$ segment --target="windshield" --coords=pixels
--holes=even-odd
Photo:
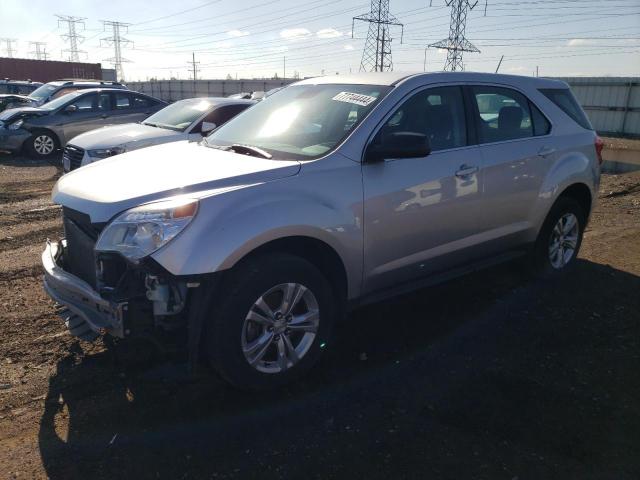
[[[212,107],[211,102],[204,100],[195,101],[190,100],[188,101],[179,101],[168,106],[160,110],[146,119],[143,124],[175,130],[184,131],[195,121]]]
[[[41,108],[47,110],[54,110],[64,105],[71,100],[85,92],[79,90],[64,95],[44,104]]]
[[[322,156],[339,144],[349,133],[392,88],[387,86],[326,84],[324,85],[297,85],[291,86],[267,98],[215,130],[206,139],[206,143],[212,146],[225,146],[238,145],[258,147],[268,152],[275,158],[313,159]]]
[[[32,92],[28,96],[33,99],[40,101],[44,100],[49,97],[49,96],[56,88],[56,87],[48,84],[44,84]]]

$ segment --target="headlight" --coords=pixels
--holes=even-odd
[[[23,118],[12,123],[8,126],[8,129],[12,130],[16,130],[20,128],[24,123],[24,122]]]
[[[125,147],[120,146],[114,147],[107,149],[100,149],[88,150],[87,153],[89,157],[97,158],[102,159],[107,158],[111,156],[117,155],[125,152]]]
[[[127,210],[112,221],[101,234],[95,247],[95,251],[111,251],[120,253],[129,260],[135,263],[154,252],[167,243],[177,235],[188,225],[195,215],[198,207],[198,201],[191,199],[178,199],[158,202]]]

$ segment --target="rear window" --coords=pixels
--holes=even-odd
[[[540,92],[548,98],[557,106],[583,128],[593,130],[593,128],[589,121],[570,89],[540,89]]]

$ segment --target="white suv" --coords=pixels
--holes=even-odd
[[[239,114],[199,143],[181,142],[125,153],[62,176],[53,192],[53,200],[63,206],[66,239],[48,244],[43,255],[45,287],[51,297],[68,308],[62,313],[71,333],[90,340],[101,334],[128,337],[183,330],[192,362],[204,354],[214,368],[233,385],[253,389],[276,386],[298,377],[316,362],[328,341],[332,326],[348,309],[521,255],[528,255],[533,265],[545,272],[563,271],[575,261],[598,187],[601,143],[565,83],[537,78],[473,73],[403,74],[390,73],[308,79],[292,85]]]

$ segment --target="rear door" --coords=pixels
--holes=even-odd
[[[546,173],[557,158],[550,134],[551,124],[535,105],[521,92],[511,88],[487,85],[472,85],[469,90],[483,163],[484,176],[483,215],[484,228],[489,250],[496,251],[522,243],[533,227],[532,213]]]
[[[408,97],[387,119],[374,138],[373,142],[383,142],[386,136],[395,131],[417,132],[428,135],[433,153],[421,158],[386,159],[380,162],[363,164],[364,210],[364,286],[367,293],[456,266],[474,258],[478,232],[481,228],[481,161],[478,148],[468,140],[462,86],[447,86],[426,88]]]

